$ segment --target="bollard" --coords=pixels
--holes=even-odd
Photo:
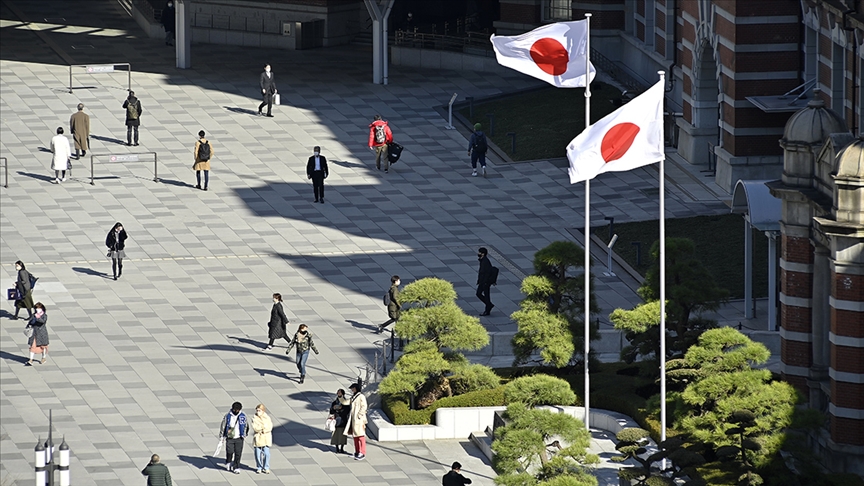
[[[390,345],[390,362],[392,363],[394,362],[395,352],[395,330],[391,328]],[[394,326],[395,328],[395,323]]]
[[[451,130],[455,128],[452,124],[452,108],[454,103],[457,98],[457,93],[454,93],[449,102],[448,107],[448,123],[445,127],[445,129]]]
[[[516,133],[514,132],[508,132],[507,135],[511,137],[511,154],[515,154],[516,148]]]
[[[60,472],[60,486],[70,486],[71,482],[70,475],[70,451],[64,436],[63,441],[59,447],[59,464],[58,469]]]
[[[489,119],[489,136],[494,136],[494,113],[488,113],[487,116]]]
[[[90,162],[91,174],[90,179],[91,179],[90,183],[91,185],[95,185],[94,178],[94,158],[91,152],[91,164]]]
[[[473,104],[474,98],[473,96],[469,96],[465,98],[469,103],[469,118],[473,118]]]
[[[40,437],[34,451],[35,453],[35,486],[46,486],[46,478],[47,470],[46,472],[45,450]]]
[[[637,267],[641,267],[641,242],[637,241],[635,242],[631,242],[631,246],[632,245],[636,247],[636,265]]]

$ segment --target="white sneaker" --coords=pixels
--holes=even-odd
[[[61,183],[59,178],[55,178],[52,182],[52,183],[57,184]]]
[[[66,182],[67,178],[65,177],[64,176],[61,180],[62,182]],[[485,169],[484,172],[485,174]]]
[[[474,177],[476,177],[478,175],[477,170],[473,170],[472,175]]]
[[[482,167],[483,176],[486,177],[487,173],[486,167],[484,167],[486,166]]]

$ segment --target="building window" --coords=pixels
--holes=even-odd
[[[864,58],[858,58],[859,70],[857,83],[853,84],[855,88],[855,94],[858,98],[858,131],[857,135],[861,136],[864,135],[864,93],[862,93],[862,81],[864,81]]]
[[[831,91],[831,108],[845,120],[846,116],[844,104],[845,96],[845,79],[846,75],[845,62],[845,49],[840,44],[833,43],[832,48]]]
[[[645,23],[644,42],[646,46],[653,47],[655,42],[655,30],[656,8],[655,0],[645,0]]]
[[[560,21],[572,21],[572,0],[545,0],[543,9],[544,19],[542,20],[555,22]]]

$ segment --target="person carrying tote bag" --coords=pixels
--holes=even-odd
[[[354,460],[364,460],[366,457],[365,452],[366,446],[365,435],[367,420],[366,414],[368,407],[366,398],[361,392],[362,389],[360,384],[356,383],[349,386],[353,394],[351,400],[350,410],[347,423],[345,429],[345,434],[353,437],[355,451]]]

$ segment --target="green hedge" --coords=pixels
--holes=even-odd
[[[408,395],[388,395],[382,396],[382,408],[394,425],[424,425],[433,423],[433,417],[436,409],[443,407],[470,407],[493,406],[504,406],[504,394],[505,384],[492,389],[476,391],[457,396],[439,399],[430,406],[421,410],[409,410]]]

